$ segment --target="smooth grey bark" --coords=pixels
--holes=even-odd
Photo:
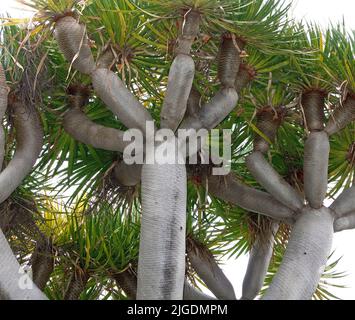
[[[326,132],[323,131],[319,132],[311,132],[305,144],[304,157],[304,189],[306,198],[312,208],[318,209],[322,207],[327,192],[328,180],[328,169],[330,145],[329,144],[329,138]]]
[[[161,128],[168,128],[174,131],[177,129],[185,114],[187,106],[187,103],[191,90],[195,72],[195,65],[191,56],[183,54],[178,54],[175,58],[170,68],[167,88],[161,112]]]
[[[12,108],[14,111],[14,124],[16,131],[16,151],[13,158],[0,175],[0,203],[6,200],[21,183],[26,176],[30,173],[39,155],[42,148],[43,138],[43,133],[40,121],[36,110],[30,110],[22,105],[22,103],[16,101],[12,104]]]
[[[339,218],[335,220],[334,225],[334,231],[337,232],[354,229],[355,227],[355,212],[353,212],[351,213],[346,215]]]
[[[153,164],[143,164],[142,177],[142,215],[138,267],[138,277],[137,300],[181,300],[183,297],[183,289],[185,274],[185,253],[186,205],[186,194],[187,190],[186,185],[186,170],[185,165],[175,164]]]
[[[207,257],[197,251],[198,249],[192,248],[188,253],[188,257],[191,264],[194,269],[198,275],[204,282],[208,288],[218,299],[225,300],[236,300],[234,289],[232,285],[213,257],[214,256]]]
[[[300,210],[304,206],[303,200],[298,192],[287,183],[275,170],[267,161],[262,153],[258,151],[253,151],[246,159],[246,164],[249,170],[255,179],[272,195],[280,202],[294,211]]]
[[[291,232],[291,236],[289,241],[281,264],[272,282],[263,299],[266,300],[310,300],[316,289],[327,262],[331,250],[333,235],[333,227],[334,217],[332,211],[324,207],[320,209],[313,209],[309,207],[305,207],[302,213],[298,218]]]
[[[5,169],[0,175],[0,203],[4,202],[21,183],[24,178],[30,173],[37,159],[42,147],[43,134],[40,122],[36,111],[27,109],[19,101],[15,100],[12,104],[12,108],[14,112],[14,124],[16,131],[16,151],[13,158]],[[7,241],[0,229],[0,295],[1,299],[19,300],[42,300],[46,298],[28,276],[20,273],[20,266]],[[24,289],[20,287],[21,283],[26,285]]]
[[[29,276],[25,274],[20,272],[21,268],[8,243],[4,235],[0,229],[0,300],[44,300],[48,299],[45,296],[32,281]]]
[[[109,128],[95,123],[87,117],[87,116],[80,108],[76,107],[77,108],[71,108],[65,115],[63,119],[63,126],[66,132],[72,136],[76,140],[82,143],[93,146],[95,148],[111,151],[123,152],[125,147],[130,143],[123,141],[124,132],[120,130],[113,128]]]
[[[249,255],[249,259],[247,268],[242,287],[242,296],[241,300],[254,300],[257,296],[262,288],[264,284],[265,277],[267,273],[270,262],[273,255],[274,241],[274,237],[277,231],[279,225],[276,223],[274,223],[271,228],[269,237],[265,239],[258,237],[253,245]]]
[[[2,170],[2,166],[5,153],[5,135],[2,123],[3,118],[5,114],[7,108],[8,92],[8,88],[6,84],[5,72],[4,72],[2,64],[0,62],[0,173]]]
[[[210,295],[205,294],[199,290],[194,287],[189,283],[185,280],[184,285],[183,300],[197,301],[202,300],[216,300],[216,298],[214,297],[208,296]]]
[[[236,106],[239,98],[238,94],[234,88],[222,88],[210,101],[202,106],[198,113],[197,117],[189,117],[183,120],[180,126],[180,129],[193,129],[198,130],[202,128],[208,129],[212,129],[216,127],[221,121],[223,121]]]
[[[336,213],[336,217],[341,217],[345,215],[354,211],[355,211],[355,185],[352,186],[352,187],[345,190],[342,193],[332,204],[330,207]]]
[[[216,176],[210,176],[208,179],[208,192],[213,195],[227,202],[241,207],[246,210],[268,216],[273,218],[276,220],[284,220],[288,222],[294,218],[294,212],[289,208],[279,202],[267,193],[248,187],[237,180],[233,174],[222,177]]]
[[[146,127],[146,121],[154,121],[148,111],[127,88],[120,78],[113,72],[107,69],[100,68],[94,70],[92,74],[92,81],[95,91],[106,105],[119,119],[128,129],[133,128],[141,130],[144,134]]]

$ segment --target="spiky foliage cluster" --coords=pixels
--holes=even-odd
[[[287,18],[289,6],[278,0],[178,0],[119,0],[55,1],[29,0],[24,2],[37,12],[28,30],[16,27],[18,20],[5,19],[1,29],[1,60],[4,65],[11,90],[16,89],[19,83],[25,84],[28,98],[40,93],[40,99],[36,99],[36,107],[40,110],[45,132],[45,145],[40,159],[34,172],[13,197],[0,207],[2,220],[17,205],[29,213],[30,223],[42,236],[52,239],[54,256],[54,269],[45,291],[50,298],[63,299],[71,286],[70,281],[82,275],[85,282],[79,296],[82,299],[126,298],[113,276],[130,269],[134,275],[137,264],[140,215],[139,186],[131,188],[117,185],[113,176],[113,167],[122,159],[119,153],[96,149],[77,141],[64,131],[62,123],[63,116],[68,109],[68,86],[80,84],[86,86],[90,94],[84,113],[95,122],[112,128],[125,129],[97,96],[90,91],[91,81],[89,77],[73,71],[50,36],[55,22],[61,17],[70,15],[86,25],[91,47],[97,60],[109,51],[113,55],[110,65],[158,122],[167,79],[184,14],[192,9],[201,14],[201,30],[193,46],[191,54],[196,64],[195,88],[201,95],[201,101],[207,101],[219,88],[217,67],[220,37],[226,33],[235,34],[236,43],[242,44],[241,57],[247,85],[241,90],[238,106],[218,127],[232,130],[232,171],[246,184],[260,188],[247,169],[243,157],[253,149],[253,140],[257,135],[271,143],[268,156],[277,171],[293,186],[303,193],[303,163],[304,113],[300,104],[300,94],[308,90],[320,90],[326,94],[327,116],[350,93],[355,95],[355,39],[340,26],[324,31],[317,26],[295,23]],[[187,211],[188,215],[187,239],[193,239],[219,259],[224,256],[236,258],[249,251],[256,238],[268,232],[269,219],[254,215],[208,195],[204,183],[210,169],[202,164],[190,168]],[[355,133],[353,125],[349,125],[343,132],[333,136],[329,170],[331,185],[329,197],[354,183]],[[36,237],[20,228],[20,235],[9,237],[18,255],[25,264],[34,248]],[[268,109],[280,118],[280,127],[273,141],[257,127],[258,113]],[[280,262],[290,232],[285,224],[281,227],[275,238],[276,245],[269,275],[265,282],[266,287]],[[11,114],[5,122],[7,141],[7,153],[11,154],[13,146]],[[319,288],[314,298],[321,299],[334,297],[327,289]],[[19,242],[30,238],[32,242],[25,250]],[[341,276],[328,270],[323,278]],[[44,191],[44,182],[52,186]],[[196,277],[190,268],[190,278]],[[335,268],[336,263],[331,263],[329,269]],[[56,203],[67,201],[62,207]]]

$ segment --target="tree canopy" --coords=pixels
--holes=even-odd
[[[114,138],[122,131],[139,126],[141,113],[131,109],[120,118],[100,92],[100,77],[95,80],[90,70],[90,57],[84,51],[91,50],[94,64],[113,72],[158,126],[168,126],[162,116],[170,76],[179,52],[193,59],[195,71],[188,93],[187,110],[180,120],[182,124],[195,124],[204,107],[230,83],[238,94],[238,102],[216,123],[202,122],[204,127],[232,130],[232,173],[226,177],[210,177],[211,165],[187,164],[186,227],[186,286],[200,287],[207,286],[218,299],[233,299],[228,290],[222,293],[198,266],[206,265],[220,274],[219,262],[224,258],[235,259],[248,252],[269,246],[267,272],[261,291],[243,298],[252,299],[265,293],[281,264],[291,234],[292,224],[287,212],[303,207],[306,188],[316,188],[305,171],[318,169],[304,164],[309,136],[327,132],[330,144],[329,160],[326,164],[327,189],[317,192],[335,200],[342,191],[353,187],[355,169],[355,33],[349,33],[343,24],[334,24],[325,29],[305,21],[294,21],[289,14],[290,5],[280,0],[56,0],[21,1],[37,11],[31,22],[3,16],[0,33],[0,58],[6,82],[0,90],[8,86],[8,107],[2,122],[5,134],[3,174],[20,147],[20,135],[26,140],[26,135],[15,125],[20,117],[16,104],[19,100],[29,117],[37,115],[43,129],[43,145],[32,171],[8,198],[0,192],[0,226],[20,264],[32,266],[33,280],[49,299],[135,299],[142,215],[141,167],[132,171],[123,164],[122,145]],[[267,159],[277,173],[299,197],[290,204],[287,196],[272,207],[271,171],[267,182],[261,183],[251,155],[256,150]],[[313,297],[317,299],[334,299],[332,288],[344,274],[336,270],[337,262],[332,253]],[[233,186],[239,195],[252,188],[256,197],[242,202],[233,192]],[[352,228],[350,219],[337,224],[336,231]],[[326,155],[326,148],[316,149],[316,156]],[[228,280],[219,275],[224,287],[228,287]],[[79,50],[73,52],[74,43],[80,43]],[[319,201],[308,197],[310,203]]]

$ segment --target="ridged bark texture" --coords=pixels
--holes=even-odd
[[[235,88],[238,94],[253,80],[256,74],[255,70],[250,66],[246,64],[241,63],[236,78],[235,84]]]
[[[53,271],[54,267],[54,258],[53,251],[51,243],[41,243],[41,240],[37,245],[35,250],[31,258],[32,269],[33,281],[39,289],[43,291]]]
[[[191,264],[194,269],[198,275],[204,282],[208,288],[218,299],[225,300],[236,300],[234,289],[232,285],[218,265],[214,259],[213,256],[207,257],[202,254],[198,252],[198,249],[191,249],[188,253],[188,257]]]
[[[271,231],[269,237],[265,239],[260,237],[258,237],[253,245],[249,255],[249,259],[247,268],[245,276],[243,281],[242,292],[242,296],[241,300],[254,300],[257,296],[262,288],[264,284],[265,277],[267,273],[271,260],[273,254],[274,242],[274,236],[277,231],[278,224],[274,223]]]
[[[130,270],[128,269],[123,272],[114,274],[113,277],[115,279],[117,286],[121,288],[125,293],[129,299],[134,300],[136,299],[137,291],[137,278],[135,274]]]
[[[85,26],[79,24],[73,17],[69,16],[65,16],[57,21],[55,25],[55,35],[58,42],[60,48],[68,62],[71,63],[74,68],[80,72],[85,74],[89,74],[93,71],[95,67],[95,63],[88,42]]]
[[[183,300],[197,301],[202,300],[216,300],[216,298],[212,297],[207,295],[195,288],[185,280],[184,287]]]
[[[174,131],[178,128],[185,114],[187,106],[187,103],[191,90],[195,72],[195,65],[193,60],[190,55],[178,54],[175,58],[170,69],[167,88],[161,113],[161,128],[168,128]]]
[[[8,88],[6,84],[5,72],[4,71],[1,62],[0,64],[0,171],[1,173],[5,150],[5,135],[4,130],[2,125],[2,121],[6,111],[7,107],[8,92]]]
[[[256,126],[272,143],[274,142],[279,128],[281,123],[281,117],[279,113],[276,114],[273,109],[269,108],[264,108],[257,113],[257,121]],[[268,141],[266,140],[260,135],[256,133],[254,140],[254,150],[259,151],[265,154],[269,149],[270,145]]]
[[[302,94],[302,105],[304,112],[307,125],[309,131],[319,131],[324,129],[325,117],[324,113],[325,103],[325,93],[317,90],[312,90]]]
[[[346,99],[343,103],[342,105],[338,106],[334,112],[330,117],[327,125],[325,129],[326,132],[330,135],[331,135],[335,134],[343,129],[355,119],[355,97],[352,95],[348,95]]]
[[[41,151],[43,140],[43,133],[40,121],[37,112],[34,110],[29,110],[23,106],[20,102],[16,101],[12,105],[14,112],[14,124],[16,131],[16,151],[13,158],[8,165],[0,175],[0,203],[6,200],[21,183],[24,178],[30,173]]]
[[[304,189],[306,198],[312,208],[318,209],[322,207],[327,192],[328,178],[328,169],[330,145],[328,135],[324,132],[311,132],[305,144],[304,157]]]
[[[355,185],[350,188],[349,188],[342,192],[342,194],[334,201],[330,207],[333,211],[335,211],[337,217],[341,217],[345,215],[354,211],[355,211]]]
[[[86,285],[89,279],[89,276],[85,271],[81,270],[75,270],[72,274],[67,288],[64,296],[64,300],[79,300],[80,298],[81,293],[85,290]]]
[[[233,174],[230,174],[224,177],[212,176],[208,177],[208,190],[210,194],[232,204],[239,206],[244,209],[252,212],[257,213],[271,217],[277,220],[286,220],[293,219],[294,213],[292,210],[276,200],[270,194],[245,186],[235,178]]]
[[[185,240],[186,218],[186,170],[185,165],[173,164],[144,164],[142,172],[142,216],[139,253],[137,300],[144,300],[150,299],[159,300],[182,300],[183,296],[183,289],[185,274]]]
[[[148,111],[126,87],[119,77],[113,72],[107,69],[100,68],[95,70],[92,74],[92,80],[95,91],[97,94],[103,101],[106,105],[119,119],[127,128],[134,128],[145,132],[147,121],[153,121]]]
[[[80,108],[71,108],[65,115],[63,121],[63,126],[66,132],[72,136],[76,140],[82,143],[93,146],[95,148],[106,150],[113,151],[123,152],[125,147],[130,143],[123,141],[124,132],[120,130],[103,126],[95,123],[88,118]]]
[[[48,299],[45,296],[32,281],[29,276],[22,273],[20,273],[20,266],[9,245],[4,235],[0,229],[0,300],[44,300]]]
[[[221,42],[219,51],[218,64],[218,76],[221,83],[222,87],[229,88],[234,88],[237,74],[238,73],[241,60],[240,57],[240,53],[233,40],[232,36],[223,36]]]
[[[303,200],[298,192],[287,183],[273,168],[267,161],[262,153],[257,151],[255,151],[246,158],[246,164],[249,170],[255,179],[272,195],[280,202],[291,209],[295,211],[300,210],[303,206]]]
[[[263,298],[265,300],[310,300],[315,292],[321,276],[324,271],[332,246],[334,217],[331,211],[325,207],[316,210],[306,207],[293,227],[288,245],[281,264],[268,290]]]

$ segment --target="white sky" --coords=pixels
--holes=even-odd
[[[291,1],[293,6],[292,12],[294,17],[298,19],[304,19],[322,24],[325,28],[330,22],[334,23],[342,21],[344,19],[349,30],[355,30],[355,0],[299,0]],[[355,231],[346,231],[335,235],[333,250],[336,250],[335,254],[335,258],[343,256],[338,271],[346,271],[349,275],[340,283],[347,285],[349,289],[338,289],[331,291],[343,299],[355,300]],[[238,298],[241,294],[241,286],[248,261],[247,257],[242,257],[235,261],[228,261],[223,268],[226,274],[233,284]],[[30,13],[17,6],[14,0],[0,0],[0,14],[6,11],[17,17],[28,16]]]

